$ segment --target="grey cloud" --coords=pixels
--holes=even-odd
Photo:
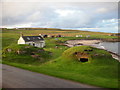
[[[70,28],[93,27],[91,28],[97,27],[97,26],[102,20],[117,19],[118,17],[117,11],[118,9],[118,4],[114,2],[115,3],[89,3],[85,2],[77,3],[73,2],[73,3],[66,2],[62,3],[36,3],[38,2],[30,3],[11,3],[13,2],[9,3],[4,2],[3,5],[3,18],[2,16],[3,26],[5,26],[16,25],[28,23],[28,24],[31,23],[32,27],[53,27],[66,28]],[[67,10],[74,11],[74,13],[69,13],[68,15],[64,16],[60,16],[60,14],[55,11],[57,10],[63,10],[63,11]],[[102,28],[102,25],[101,26]]]

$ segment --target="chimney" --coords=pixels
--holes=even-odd
[[[20,34],[20,37],[24,36],[23,35],[22,31]]]

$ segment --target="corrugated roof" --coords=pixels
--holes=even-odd
[[[23,38],[26,42],[31,41],[38,41],[45,40],[40,36],[22,36]]]

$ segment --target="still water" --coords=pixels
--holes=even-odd
[[[97,45],[97,46],[112,52],[116,53],[120,55],[120,49],[119,51],[120,47],[119,49],[120,43],[120,42],[102,42]]]

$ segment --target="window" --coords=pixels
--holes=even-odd
[[[34,46],[35,46],[34,42],[33,45]]]
[[[41,39],[39,36],[38,39]]]
[[[31,38],[27,37],[28,40],[31,40],[29,39]]]

